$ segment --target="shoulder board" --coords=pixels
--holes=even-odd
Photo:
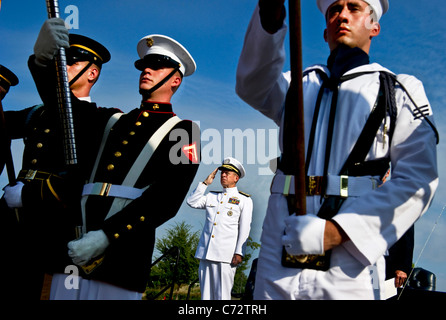
[[[241,191],[238,191],[239,193],[247,197],[251,197],[251,195]]]

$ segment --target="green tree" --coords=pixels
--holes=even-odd
[[[177,269],[178,275],[177,273],[176,283],[179,287],[183,284],[189,284],[197,278],[199,261],[193,257],[198,246],[199,236],[199,231],[193,232],[191,225],[187,224],[184,221],[180,223],[176,223],[173,227],[166,230],[166,236],[157,240],[155,247],[162,255],[167,253],[172,248],[177,246],[180,250],[180,255]],[[164,286],[171,283],[174,276],[174,268],[176,261],[176,256],[168,256],[152,268],[151,273],[151,282],[148,287]]]
[[[246,272],[249,266],[248,265],[251,259],[253,252],[260,247],[260,244],[253,241],[251,237],[248,237],[245,254],[242,262],[238,267],[234,279],[234,283],[232,293],[235,296],[240,296],[244,293],[246,284],[247,278]]]

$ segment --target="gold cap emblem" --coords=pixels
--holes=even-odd
[[[152,38],[147,38],[146,43],[149,48],[152,46],[153,46],[154,42]]]

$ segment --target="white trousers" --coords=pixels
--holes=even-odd
[[[103,282],[92,280],[83,279],[83,277],[64,274],[54,274],[52,279],[50,295],[50,300],[141,300],[142,296],[142,293],[132,291],[122,288]]]
[[[285,229],[284,221],[288,214],[286,198],[280,194],[271,194],[263,227],[254,291],[254,299],[259,300],[265,299],[282,300],[315,299],[382,299],[385,287],[384,283],[385,273],[384,256],[374,266],[364,266],[342,246],[332,249],[329,271],[321,271],[306,269],[284,268],[281,263],[282,247],[281,239]]]
[[[231,300],[231,292],[234,282],[234,278],[236,271],[236,267],[232,267],[229,263],[209,261],[207,260],[200,260],[199,269],[199,275],[201,295],[201,300]]]

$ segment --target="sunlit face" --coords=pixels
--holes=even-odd
[[[228,170],[222,170],[221,173],[221,185],[225,188],[229,188],[234,187],[239,179],[239,177],[235,172]]]
[[[371,18],[371,11],[369,6],[365,1],[359,0],[339,0],[332,4],[327,10],[326,19],[327,26],[324,32],[324,39],[328,44],[331,51],[335,49],[339,44],[343,44],[349,47],[357,47],[368,53],[370,49],[371,39],[379,34],[380,30],[380,26],[377,22],[373,22]]]

